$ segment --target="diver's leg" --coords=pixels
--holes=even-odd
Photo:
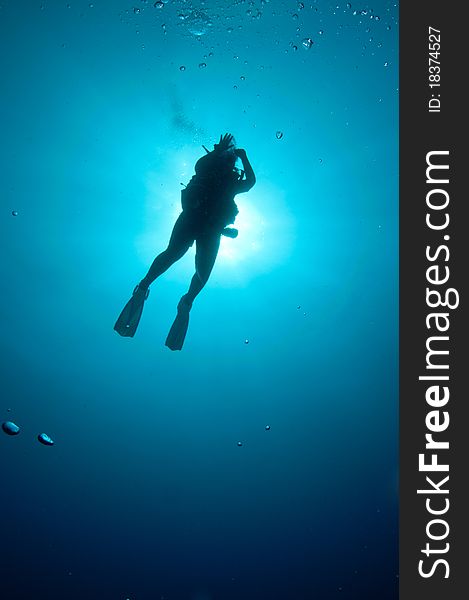
[[[194,241],[190,231],[190,225],[187,221],[187,218],[181,214],[175,224],[171,236],[167,249],[158,255],[154,260],[147,274],[142,280],[139,285],[140,288],[147,289],[155,279],[162,274],[185,254]]]
[[[194,239],[192,224],[185,215],[180,215],[174,227],[167,249],[155,258],[147,274],[144,278],[135,288],[132,296],[125,306],[115,324],[114,328],[120,335],[128,337],[133,337],[137,329],[142,314],[145,301],[148,297],[150,284],[160,275],[167,270],[170,266],[184,255],[192,244]]]
[[[207,282],[214,266],[220,246],[220,233],[201,236],[196,242],[196,252],[195,261],[196,271],[192,279],[188,292],[185,296],[186,302],[192,305],[195,298],[203,288]]]
[[[196,272],[192,279],[189,290],[179,301],[177,309],[177,314],[166,340],[166,346],[173,350],[181,350],[183,346],[189,323],[189,315],[194,299],[200,292],[208,280],[216,259],[220,243],[220,233],[202,236],[196,240]]]

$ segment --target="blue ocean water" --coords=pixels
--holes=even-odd
[[[2,282],[1,417],[21,427],[16,437],[0,433],[2,535],[0,569],[4,600],[265,600],[396,599],[398,594],[398,5],[384,0],[358,4],[323,0],[113,1],[0,1],[2,87],[0,125]],[[152,286],[136,337],[123,339],[112,330],[118,314],[157,253],[164,249],[180,209],[180,189],[192,176],[195,161],[226,132],[234,133],[238,147],[245,148],[258,178],[253,190],[237,198],[239,238],[224,239],[211,279],[195,302],[184,350],[172,353],[163,342],[193,272],[194,249]],[[55,445],[40,445],[37,435],[49,434]]]

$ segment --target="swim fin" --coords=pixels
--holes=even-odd
[[[189,324],[189,314],[192,306],[193,305],[186,300],[186,295],[184,295],[178,303],[177,311],[177,315],[168,334],[165,345],[173,351],[182,349]]]
[[[116,322],[113,329],[122,336],[127,337],[132,337],[134,336],[141,317],[145,301],[148,297],[149,293],[149,288],[140,288],[138,284],[134,290],[132,296],[125,306]]]

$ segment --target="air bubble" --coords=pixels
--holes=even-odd
[[[8,435],[13,436],[18,434],[20,430],[20,428],[14,423],[10,421],[7,421],[2,423],[2,428],[4,432]]]
[[[314,43],[312,39],[310,38],[304,38],[302,41],[302,46],[306,49],[310,49]]]
[[[282,139],[284,134],[283,133],[282,131],[277,131],[276,133],[276,137],[278,140]]]
[[[54,445],[54,443],[52,439],[46,434],[44,433],[42,433],[38,435],[38,441],[44,445],[50,446]]]
[[[201,68],[201,69],[206,67],[207,66],[206,63],[202,62],[203,63],[199,63],[199,68]]]
[[[18,211],[14,210],[11,212],[12,216],[16,216],[14,217],[18,216],[19,212],[18,214]]]
[[[185,71],[186,69],[187,68],[183,65],[182,64],[179,68],[180,71]]]

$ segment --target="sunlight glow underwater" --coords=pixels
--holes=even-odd
[[[287,260],[292,250],[294,238],[294,221],[287,207],[283,194],[267,181],[258,182],[250,191],[235,197],[239,212],[234,225],[239,231],[239,236],[234,240],[222,236],[220,249],[216,263],[217,281],[224,287],[243,286],[258,275],[271,271],[274,266],[281,264]],[[180,196],[181,183],[186,184],[192,176],[194,165],[199,156],[186,148],[179,152],[173,152],[160,167],[158,171],[149,171],[147,178],[146,215],[144,229],[141,235],[135,238],[136,250],[144,268],[148,268],[155,256],[166,248],[173,225],[181,211]],[[193,259],[189,263],[185,257],[168,271],[168,277],[173,280],[186,282],[188,277],[193,271]],[[193,257],[195,244],[187,254]]]

